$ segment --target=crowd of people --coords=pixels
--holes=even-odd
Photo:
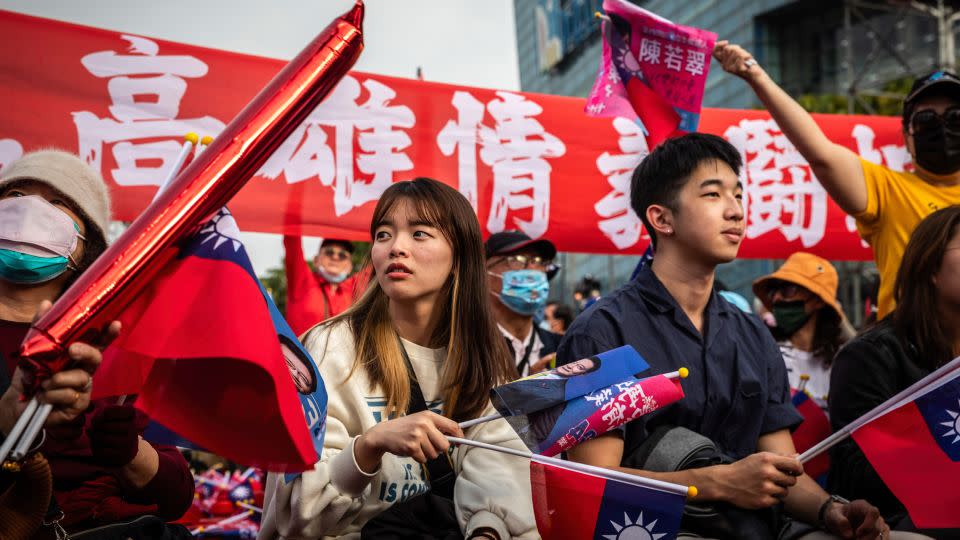
[[[651,238],[654,256],[630,281],[601,295],[598,282],[578,287],[575,308],[549,300],[557,250],[552,242],[516,231],[497,232],[485,240],[468,199],[442,182],[425,178],[394,183],[378,200],[371,222],[368,264],[354,273],[352,242],[327,238],[309,265],[298,237],[286,237],[287,318],[318,365],[329,396],[324,450],[315,468],[293,478],[271,473],[267,478],[260,538],[538,538],[527,461],[471,446],[450,446],[449,435],[525,451],[525,445],[502,418],[462,429],[458,423],[492,414],[490,388],[625,345],[633,346],[657,374],[689,367],[682,400],[569,450],[568,460],[699,488],[683,515],[681,538],[947,538],[957,531],[918,530],[852,438],[834,448],[825,488],[806,475],[790,433],[803,420],[791,402],[791,389],[808,392],[838,430],[960,353],[960,79],[942,70],[917,80],[903,105],[903,134],[915,171],[899,172],[868,162],[826,137],[809,114],[778,86],[743,47],[719,41],[714,55],[725,71],[744,79],[807,162],[831,198],[856,220],[859,233],[873,248],[880,277],[878,323],[855,333],[837,300],[838,274],[830,262],[811,253],[794,253],[779,269],[752,284],[761,314],[717,285],[716,267],[736,259],[745,233],[741,154],[720,136],[693,133],[669,139],[653,150],[632,174],[630,204]],[[122,537],[181,537],[189,533],[169,523],[184,513],[194,496],[190,469],[177,449],[142,439],[148,419],[131,405],[89,398],[102,351],[121,329],[116,322],[100,341],[70,345],[73,367],[45,381],[39,396],[55,408],[26,460],[0,472],[0,534],[31,532],[48,538],[120,524]],[[57,151],[37,151],[9,165],[0,177],[0,438],[9,432],[25,404],[16,350],[32,322],[105,250],[111,203],[103,179],[76,156]]]

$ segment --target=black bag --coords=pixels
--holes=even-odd
[[[430,487],[430,491],[395,504],[366,523],[361,530],[361,539],[411,540],[420,539],[451,540],[463,540],[463,536],[456,515],[453,499],[454,488],[456,481],[456,473],[453,469],[449,454],[444,453],[436,458],[428,461],[425,466]],[[400,349],[407,364],[411,385],[411,394],[407,409],[408,414],[427,410],[426,403],[405,349],[400,343]]]
[[[784,514],[782,504],[759,510],[746,510],[723,502],[697,503],[688,502],[685,506],[681,522],[681,531],[709,538],[716,538],[721,540],[745,538],[760,540],[792,540],[817,529],[808,525],[791,519]],[[654,431],[637,449],[624,457],[621,466],[658,472],[669,472],[732,463],[733,459],[721,453],[710,439],[683,427],[661,426]]]
[[[455,513],[453,501],[429,492],[420,495],[393,505],[366,523],[361,530],[361,539],[412,540],[428,539],[443,540],[464,540]]]

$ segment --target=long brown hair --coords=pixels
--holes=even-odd
[[[945,331],[937,309],[939,294],[932,278],[940,270],[947,246],[960,230],[960,206],[954,205],[934,212],[921,221],[912,234],[905,250],[895,283],[894,295],[897,305],[891,317],[895,331],[899,338],[913,344],[919,352],[918,363],[930,369],[935,369],[953,358],[952,332]]]
[[[822,358],[823,364],[827,367],[831,366],[837,352],[847,340],[843,332],[842,320],[839,314],[830,306],[825,306],[819,310],[816,321],[812,343],[813,354]]]
[[[445,415],[459,421],[479,417],[488,406],[490,389],[509,380],[511,366],[506,346],[496,327],[488,302],[482,238],[478,220],[468,200],[453,188],[430,178],[418,178],[413,180],[395,183],[383,193],[374,211],[370,227],[371,238],[393,208],[402,201],[421,220],[438,229],[452,248],[453,258],[452,272],[434,309],[440,310],[430,347],[447,347],[447,357],[442,367],[441,384]],[[365,291],[353,306],[330,322],[346,321],[353,332],[356,351],[355,369],[362,366],[372,383],[383,387],[387,397],[387,413],[401,414],[406,410],[410,394],[409,377],[395,328],[388,312],[389,299],[380,286],[368,257],[365,265],[371,268],[371,278]]]

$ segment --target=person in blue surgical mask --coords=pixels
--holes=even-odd
[[[534,324],[534,316],[546,306],[549,291],[548,270],[552,264],[557,252],[556,248],[549,240],[543,239],[534,240],[521,231],[506,231],[492,234],[485,243],[488,288],[491,292],[491,304],[499,329],[503,335],[514,358],[518,374],[522,377],[547,369],[554,358],[561,336]]]

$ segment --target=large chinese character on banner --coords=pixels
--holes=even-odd
[[[486,227],[489,234],[509,229],[520,229],[532,238],[539,238],[547,232],[550,217],[551,181],[552,168],[548,159],[563,156],[567,150],[564,143],[554,135],[546,131],[537,118],[543,111],[542,107],[523,96],[508,92],[497,92],[497,97],[485,106],[470,94],[465,92],[456,92],[452,102],[458,113],[457,121],[449,120],[437,136],[437,144],[445,156],[457,152],[460,190],[477,209],[478,201],[477,190],[476,155],[478,144],[481,161],[492,169],[493,175],[492,199]],[[492,125],[482,123],[485,109],[493,121]]]
[[[740,152],[744,162],[741,177],[744,187],[744,210],[747,217],[746,238],[756,238],[774,231],[781,233],[785,239],[791,241],[799,239],[806,250],[815,246],[824,238],[827,212],[827,195],[808,165],[773,120],[745,120],[728,129],[724,135]]]
[[[415,126],[415,117],[411,109],[405,106],[390,104],[397,94],[389,87],[374,80],[366,80],[362,86],[368,94],[361,104],[361,85],[354,77],[346,76],[332,93],[287,140],[259,171],[258,175],[275,180],[282,172],[289,185],[315,178],[321,185],[334,187],[334,208],[337,217],[378,198],[394,181],[395,172],[410,171],[414,164],[403,150],[410,146],[411,139],[405,130]],[[328,139],[326,128],[334,133],[332,144]],[[355,165],[366,177],[355,175]],[[361,152],[354,153],[355,140]]]
[[[89,111],[72,112],[78,136],[80,156],[98,170],[102,169],[102,156],[108,147],[118,166],[110,171],[111,178],[120,186],[159,185],[173,167],[185,134],[191,132],[214,136],[226,126],[214,117],[179,118],[180,103],[188,87],[187,79],[204,77],[208,71],[206,64],[193,56],[161,55],[159,46],[155,41],[137,36],[122,35],[129,44],[126,52],[100,51],[85,55],[81,60],[84,67],[94,76],[106,80],[110,101],[109,110],[112,116],[101,118]]]
[[[641,126],[625,118],[617,117],[611,122],[619,135],[618,141],[620,153],[605,152],[596,159],[597,169],[605,175],[612,190],[593,206],[597,214],[601,219],[597,225],[616,247],[621,250],[629,248],[637,244],[641,237],[642,222],[630,205],[630,183],[634,170],[648,153],[647,145]]]

